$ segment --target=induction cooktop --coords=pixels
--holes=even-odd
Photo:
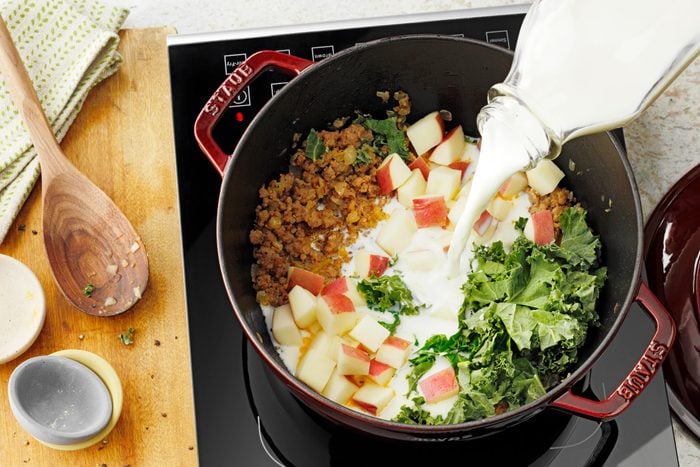
[[[201,152],[193,136],[193,124],[202,106],[230,71],[254,52],[267,48],[319,61],[355,44],[394,35],[417,33],[432,33],[471,38],[514,49],[527,4],[506,7],[457,10],[446,12],[200,34],[171,36],[168,41],[184,263],[199,456],[200,465],[272,466],[417,465],[458,462],[479,465],[575,466],[582,465],[678,466],[666,391],[662,371],[626,411],[611,422],[596,422],[550,409],[504,432],[473,440],[410,443],[374,439],[334,426],[305,407],[278,382],[246,341],[231,308],[219,270],[215,237],[216,211],[221,178]],[[637,305],[633,305],[617,337],[579,386],[590,397],[604,397],[631,368],[654,332],[651,320]],[[264,104],[289,81],[290,77],[271,71],[250,85],[230,106],[213,134],[224,151],[231,152],[248,123]]]

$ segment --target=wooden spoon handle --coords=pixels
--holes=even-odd
[[[44,182],[63,171],[72,168],[71,164],[65,158],[49,124],[35,90],[3,19],[0,16],[0,70],[14,102],[24,120],[35,148],[39,155],[43,173]]]

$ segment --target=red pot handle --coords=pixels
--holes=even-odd
[[[610,419],[618,415],[626,409],[639,394],[644,390],[666,358],[675,338],[676,331],[674,323],[669,313],[644,282],[642,282],[635,300],[653,317],[656,325],[656,331],[644,353],[635,366],[612,394],[602,401],[596,401],[575,394],[570,390],[551,403],[552,406],[590,418],[602,420]]]
[[[196,119],[194,129],[195,137],[201,149],[222,176],[226,165],[231,156],[224,153],[212,137],[212,129],[236,96],[263,72],[271,68],[291,75],[296,76],[315,62],[298,57],[274,51],[265,50],[253,54],[238,66],[224,81],[207,102]]]

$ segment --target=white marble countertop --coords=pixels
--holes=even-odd
[[[294,2],[279,0],[211,0],[204,2],[196,0],[106,0],[110,3],[129,8],[131,12],[124,27],[173,26],[181,34],[348,19],[352,18],[369,17],[524,3],[524,0],[403,0],[399,2],[388,0],[298,0]],[[695,60],[652,106],[638,119],[625,128],[629,156],[639,187],[645,216],[649,215],[663,194],[685,173],[700,162],[700,60]],[[700,466],[700,442],[674,419],[674,428],[681,467]]]

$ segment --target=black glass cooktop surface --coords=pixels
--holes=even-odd
[[[172,37],[169,41],[171,84],[192,368],[200,466],[271,466],[430,465],[458,462],[474,465],[505,465],[569,466],[587,465],[678,466],[663,376],[659,374],[628,410],[611,422],[596,422],[550,409],[506,431],[476,440],[407,443],[374,439],[330,425],[299,402],[276,380],[245,340],[229,304],[219,270],[215,237],[216,209],[221,178],[200,151],[193,135],[193,123],[200,109],[229,71],[249,55],[260,49],[280,50],[317,61],[356,43],[393,35],[412,33],[434,33],[469,37],[514,49],[525,10],[523,6],[479,9],[344,22]],[[635,304],[616,338],[580,387],[591,397],[604,397],[632,367],[653,334],[651,319]],[[269,71],[232,104],[217,127],[226,131],[226,141],[217,138],[225,151],[230,151],[252,117],[289,78]]]

